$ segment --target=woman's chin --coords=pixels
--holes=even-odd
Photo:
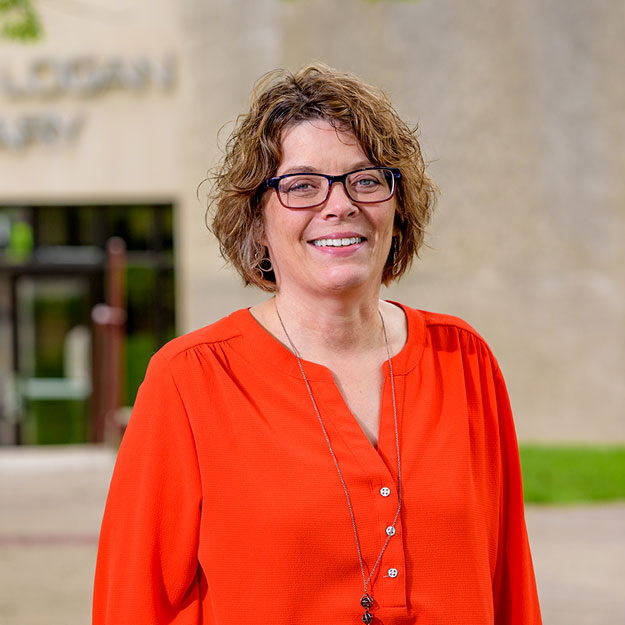
[[[353,291],[358,289],[379,288],[381,284],[381,278],[377,274],[373,274],[369,271],[364,270],[364,268],[340,267],[328,271],[320,277],[319,283],[326,292],[339,294]]]

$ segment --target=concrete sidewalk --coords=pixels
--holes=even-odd
[[[88,625],[98,531],[115,455],[110,449],[94,447],[40,447],[36,448],[0,448],[0,624],[5,625]],[[551,507],[527,507],[527,519],[545,625],[625,625],[625,503],[597,506]]]
[[[5,625],[88,625],[91,621],[90,606],[99,527],[114,461],[114,452],[105,448],[76,447],[54,448],[0,448],[0,624]]]

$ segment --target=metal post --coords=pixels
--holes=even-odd
[[[125,271],[126,261],[126,244],[120,237],[113,237],[107,241],[107,304],[97,304],[92,311],[92,321],[94,326],[93,373],[93,383],[92,406],[93,424],[92,439],[96,442],[105,442],[116,443],[121,433],[121,426],[118,417],[123,402],[125,373],[125,358],[124,349],[125,345],[126,301]]]

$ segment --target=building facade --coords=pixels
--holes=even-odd
[[[45,36],[32,46],[0,40],[0,316],[3,443],[14,439],[17,419],[25,442],[37,440],[37,424],[46,419],[33,408],[25,418],[27,402],[88,402],[91,385],[84,373],[92,345],[90,309],[106,297],[105,245],[109,235],[122,235],[128,245],[128,296],[130,369],[143,367],[150,352],[173,333],[192,330],[265,296],[242,286],[239,279],[224,263],[204,223],[209,183],[204,183],[237,114],[245,110],[254,80],[274,67],[296,68],[316,60],[353,72],[386,90],[405,119],[418,124],[430,172],[442,191],[426,247],[410,274],[383,294],[410,305],[463,316],[492,346],[507,378],[520,439],[548,441],[625,441],[625,176],[625,86],[620,78],[625,52],[625,5],[604,0],[592,3],[572,0],[513,2],[442,0],[399,1],[247,0],[235,3],[158,0],[127,3],[117,0],[107,4],[41,5]],[[130,371],[126,381],[128,402],[142,372]],[[58,415],[75,410],[66,403]]]

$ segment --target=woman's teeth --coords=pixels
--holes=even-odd
[[[351,238],[329,239],[322,239],[314,240],[313,244],[318,247],[329,246],[339,247],[353,245],[362,242],[364,239],[361,237],[349,237]]]

